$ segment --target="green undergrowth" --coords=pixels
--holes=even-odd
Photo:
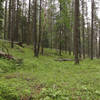
[[[5,58],[0,58],[0,100],[22,100],[20,99],[27,100],[100,100],[100,60],[95,58],[92,62],[90,59],[82,60],[81,61],[79,65],[75,65],[73,61],[68,61],[62,62],[56,61],[56,59],[63,58],[73,59],[73,56],[68,55],[63,52],[62,56],[58,56],[58,55],[55,50],[45,49],[45,53],[43,57],[41,55],[37,58],[34,57],[33,50],[32,46],[26,46],[26,44],[24,48],[17,46],[16,45],[14,49],[10,49],[10,45],[6,44],[9,50],[9,53],[18,59],[20,59],[20,61],[16,61],[4,59]]]

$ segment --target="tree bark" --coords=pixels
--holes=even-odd
[[[4,27],[4,39],[8,38],[7,37],[7,2],[8,4],[7,0],[5,2],[5,14]]]
[[[20,21],[19,16],[19,0],[17,0],[17,10],[16,23],[16,31],[15,35],[15,39],[18,43],[19,35],[19,19]]]
[[[78,43],[79,45],[79,0],[75,0],[75,13],[74,11],[75,15],[74,30],[74,46],[75,60],[75,64],[79,64],[79,54],[78,50],[79,46]]]
[[[11,27],[12,25],[11,30],[11,48],[15,47],[14,46],[14,42],[13,44],[14,40],[15,28],[15,0],[12,0],[11,4],[12,3],[11,9],[12,7],[11,12],[11,19],[12,17],[11,23]]]
[[[41,32],[42,34],[41,25],[41,18],[42,6],[42,0],[40,0],[40,10],[39,23],[39,35],[38,48],[38,55],[40,51],[41,38]]]
[[[93,29],[93,24],[94,14],[93,16],[94,8],[94,0],[92,0],[91,4],[92,6],[91,17],[92,17],[91,20],[91,60],[93,60],[93,39],[94,41],[93,37],[94,35],[93,32],[94,34]]]
[[[9,11],[8,24],[8,40],[12,39],[11,38],[11,2],[13,1],[9,0]]]
[[[82,0],[82,32],[83,44],[83,49],[82,47],[83,51],[83,57],[85,60],[85,39],[84,28],[85,24],[84,17],[84,0]]]
[[[37,57],[38,57],[37,46],[37,0],[34,0],[34,56]]]

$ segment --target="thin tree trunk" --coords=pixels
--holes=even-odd
[[[99,59],[100,57],[100,22],[99,24]]]
[[[8,40],[12,39],[11,38],[11,0],[9,0],[9,11],[8,24]]]
[[[18,43],[19,33],[19,0],[17,0],[17,10],[16,23],[16,31],[15,35],[15,39]]]
[[[61,43],[62,39],[62,24],[60,28],[59,39],[60,43],[59,44],[59,54],[61,57],[62,53],[62,41]],[[61,17],[62,6],[61,2],[60,5],[60,15]]]
[[[94,34],[93,29],[93,24],[94,14],[93,16],[94,8],[94,0],[92,0],[92,9],[91,16],[92,14],[91,23],[91,60],[93,60],[93,35],[94,37],[93,32]]]
[[[83,58],[85,58],[85,40],[84,27],[85,23],[84,18],[84,0],[82,0],[82,32],[83,44]]]
[[[8,38],[7,37],[7,0],[5,2],[5,14],[4,27],[4,39]]]
[[[34,56],[37,57],[38,57],[37,46],[37,0],[34,0]]]
[[[29,0],[29,6],[28,10],[29,8],[28,13],[28,24],[27,37],[28,37],[27,40],[27,44],[29,45],[31,41],[31,30],[30,26],[31,28],[30,23],[30,17],[31,5],[31,0]]]
[[[39,35],[38,48],[38,55],[40,51],[41,38],[41,32],[42,34],[41,25],[41,16],[42,4],[42,0],[40,0],[40,10],[39,23]]]
[[[62,38],[62,32],[60,28],[60,34],[59,38],[60,36],[59,41],[60,41],[59,48],[59,54],[61,57],[62,53],[62,42],[61,44]]]

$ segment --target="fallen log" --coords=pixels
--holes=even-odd
[[[19,46],[24,48],[23,43],[24,42],[13,42],[14,44],[19,45]],[[6,42],[11,43],[11,41],[7,40],[0,39],[2,41]]]
[[[57,59],[54,61],[75,61],[72,59]]]
[[[0,51],[0,57],[3,57],[9,60],[19,60],[17,59],[11,55],[10,54],[6,54],[5,52]]]
[[[15,44],[23,48],[24,48],[23,43],[21,42],[12,42]],[[11,43],[11,41],[7,41],[10,43]]]

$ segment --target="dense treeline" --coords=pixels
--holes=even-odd
[[[11,42],[11,48],[15,47],[14,46],[14,42],[17,42],[21,44],[26,43],[24,44],[30,45],[30,44],[34,45],[34,56],[38,57],[40,53],[41,54],[44,55],[44,48],[46,48],[57,49],[57,53],[61,56],[63,51],[64,51],[70,55],[72,54],[75,55],[75,64],[79,63],[79,59],[81,58],[86,59],[84,58],[89,57],[92,59],[95,57],[100,57],[100,21],[98,18],[96,11],[97,10],[96,3],[94,0],[92,0],[91,5],[91,19],[88,15],[88,0],[37,0],[3,0],[5,1],[0,0],[0,35],[1,39],[3,39],[7,40]]]

